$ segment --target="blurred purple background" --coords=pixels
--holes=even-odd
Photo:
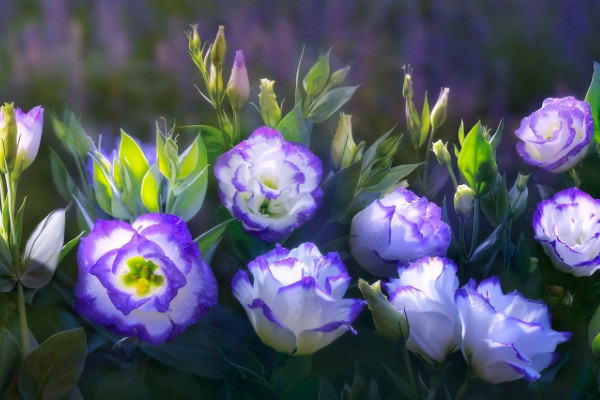
[[[501,163],[516,157],[512,135],[521,117],[538,108],[544,97],[570,95],[583,98],[592,74],[592,60],[600,60],[600,46],[597,25],[600,20],[600,2],[596,0],[486,0],[394,0],[275,1],[271,0],[223,1],[61,0],[0,0],[0,101],[14,101],[23,109],[39,104],[60,114],[66,105],[78,114],[91,135],[115,136],[120,128],[140,137],[152,138],[154,121],[164,116],[169,124],[216,123],[209,107],[192,86],[201,80],[187,53],[187,40],[183,32],[197,22],[202,40],[212,40],[220,23],[225,25],[229,51],[227,65],[231,63],[235,49],[244,49],[252,87],[251,100],[257,102],[258,79],[265,77],[276,80],[278,99],[293,98],[293,78],[303,43],[306,47],[305,66],[332,45],[332,66],[337,69],[349,63],[353,66],[348,82],[362,85],[346,110],[354,115],[355,135],[370,141],[396,124],[405,125],[402,94],[403,64],[413,65],[417,105],[421,105],[424,91],[429,89],[429,99],[433,104],[442,85],[451,87],[449,114],[443,133],[446,138],[453,138],[461,118],[469,128],[480,118],[491,127],[505,117],[505,151],[499,155]],[[27,193],[52,192],[47,149],[44,145],[39,159],[26,175]],[[33,196],[30,217],[36,220],[48,211],[50,201],[61,204],[57,196]],[[255,111],[249,106],[244,115],[248,131],[260,124]],[[46,117],[45,143],[58,146]],[[331,135],[335,125],[333,121],[321,129]]]

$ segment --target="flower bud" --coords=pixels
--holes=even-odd
[[[396,154],[396,153],[402,137],[401,135],[391,135],[378,145],[376,152],[376,158],[379,160],[384,160],[384,164]]]
[[[241,110],[248,100],[250,88],[249,87],[249,80],[245,64],[244,54],[242,50],[238,50],[236,53],[233,66],[227,87],[226,92],[233,110],[237,112]]]
[[[220,25],[218,31],[217,35],[213,44],[211,48],[211,61],[212,65],[216,67],[217,69],[222,67],[224,62],[227,47],[225,37],[224,29],[225,29],[223,25]]]
[[[305,77],[303,81],[304,88],[306,91],[307,95],[312,96],[317,94],[321,92],[325,87],[328,81],[329,77],[329,71],[330,69],[329,64],[330,50],[324,55],[322,55],[309,71]]]
[[[591,319],[588,329],[588,341],[590,346],[592,350],[593,355],[596,357],[600,356],[600,307],[598,307]]]
[[[185,32],[188,38],[188,48],[191,54],[195,56],[199,56],[199,58],[202,58],[202,46],[201,41],[199,35],[197,31],[197,25],[191,25],[192,31]]]
[[[432,110],[430,116],[430,122],[433,127],[436,128],[440,127],[444,122],[446,117],[447,107],[448,102],[449,88],[442,88],[439,96],[437,101]]]
[[[14,103],[5,103],[0,109],[0,171],[6,173],[12,170],[15,162],[17,150],[17,124],[15,114]]]
[[[473,202],[475,193],[469,186],[462,184],[457,187],[457,189],[454,198],[454,205],[456,213],[461,216],[466,217],[470,214],[473,207]]]
[[[357,148],[352,136],[351,116],[340,112],[340,117],[336,132],[332,142],[331,153],[331,160],[335,169],[340,170],[346,168],[352,164],[356,159],[360,159],[363,155],[358,153]]]
[[[341,84],[345,79],[351,67],[347,66],[334,72],[331,76],[330,80],[330,84],[333,86]]]
[[[276,82],[266,79],[261,79],[259,98],[260,111],[262,119],[266,126],[273,128],[276,128],[281,120],[281,110],[277,102],[276,96],[274,92],[274,83]]]
[[[517,218],[525,212],[527,204],[528,192],[527,183],[529,175],[526,175],[519,173],[514,185],[509,192],[510,204],[513,214],[514,218]]]
[[[436,158],[441,165],[448,165],[448,167],[451,163],[451,160],[449,152],[447,148],[447,145],[440,140],[436,141],[438,142],[433,143],[432,147],[432,151],[433,151],[436,157]]]
[[[375,327],[378,334],[390,340],[403,343],[408,337],[409,331],[409,327],[405,316],[394,307],[384,295],[381,290],[381,281],[378,281],[371,285],[362,279],[359,279],[358,286],[364,297],[372,314]]]
[[[413,86],[412,75],[410,66],[409,66],[405,68],[405,74],[402,94],[404,98],[408,99],[412,99],[414,95]]]
[[[222,73],[218,71],[215,65],[211,65],[209,79],[208,88],[210,92],[214,98],[220,98],[223,90]]]

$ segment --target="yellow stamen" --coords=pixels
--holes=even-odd
[[[137,283],[136,285],[137,293],[141,295],[147,292],[149,287],[149,282],[148,280],[144,278],[140,278]]]

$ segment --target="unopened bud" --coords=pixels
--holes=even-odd
[[[351,67],[347,66],[343,68],[336,71],[331,75],[330,82],[333,86],[341,84],[345,79]]]
[[[444,122],[446,118],[448,99],[449,92],[450,88],[442,88],[439,96],[437,101],[432,110],[430,116],[430,122],[433,127],[436,128],[440,127]]]
[[[409,330],[409,326],[404,315],[395,308],[384,295],[381,290],[381,283],[379,280],[370,286],[366,281],[359,279],[358,286],[368,304],[372,314],[374,323],[377,333],[384,337],[393,341],[402,343],[408,338]]]
[[[392,158],[396,153],[401,140],[401,135],[391,135],[384,140],[384,141],[380,143],[376,150],[376,158],[382,160],[386,161]]]
[[[335,169],[340,170],[346,168],[352,164],[355,160],[359,160],[362,156],[362,151],[360,155],[357,151],[363,148],[358,149],[356,144],[353,139],[352,132],[351,115],[341,113],[336,132],[332,142],[331,151],[331,160]]]
[[[458,215],[465,217],[469,215],[473,207],[475,193],[469,186],[462,184],[457,187],[457,189],[454,198],[454,208]]]
[[[322,91],[325,87],[328,81],[330,68],[329,65],[330,50],[324,55],[322,55],[309,71],[303,80],[303,84],[307,94],[310,95],[315,95]]]
[[[514,185],[510,190],[508,194],[509,194],[510,205],[514,218],[517,218],[522,215],[525,211],[527,206],[528,192],[527,183],[529,175],[526,175],[519,173]]]
[[[208,88],[214,99],[215,98],[220,98],[224,89],[223,84],[222,78],[222,74],[215,65],[211,65],[209,79],[209,84]]]
[[[439,140],[432,144],[432,150],[435,154],[436,158],[441,165],[451,165],[451,160],[449,152],[447,148],[447,145],[445,144],[440,140]]]
[[[410,66],[409,66],[405,68],[405,72],[402,95],[406,99],[410,99],[414,96],[413,85],[411,70]]]
[[[225,37],[224,29],[225,29],[223,25],[220,25],[215,40],[211,48],[211,61],[212,65],[218,69],[222,67],[224,63],[226,52],[227,47]]]
[[[241,110],[248,100],[250,88],[249,87],[249,80],[245,64],[244,55],[242,50],[238,50],[236,53],[233,66],[227,87],[226,92],[233,110],[237,112]]]
[[[269,127],[276,128],[281,120],[281,110],[277,102],[276,96],[274,92],[274,83],[276,82],[266,79],[261,79],[259,98],[260,113],[264,123]]]
[[[202,47],[200,37],[197,31],[197,25],[191,25],[192,30],[185,33],[188,38],[188,47],[191,54],[193,55],[202,57]]]
[[[5,103],[0,109],[0,171],[6,173],[12,170],[15,162],[17,151],[17,125],[15,117],[14,103]]]
[[[527,175],[519,173],[517,178],[516,185],[518,190],[522,192],[523,191],[527,188],[527,184],[529,176],[527,173]]]

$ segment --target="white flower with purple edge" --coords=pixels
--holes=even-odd
[[[563,272],[579,277],[584,276],[590,276],[600,268],[600,201],[593,198],[588,194],[576,188],[571,188],[559,192],[551,198],[541,201],[538,205],[533,218],[533,226],[536,240],[538,240],[556,268]]]
[[[75,290],[76,303],[75,307],[83,316],[116,334],[139,338],[152,344],[157,344],[173,338],[187,327],[201,319],[217,301],[217,287],[216,280],[211,270],[201,258],[198,246],[193,240],[184,221],[177,216],[158,214],[145,214],[136,219],[131,225],[126,222],[114,220],[108,221],[98,220],[89,234],[81,240],[78,252],[79,275]]]
[[[457,268],[452,260],[441,257],[425,257],[409,264],[406,268],[399,268],[399,279],[391,279],[385,286],[389,294],[389,302],[407,318],[409,334],[405,344],[409,350],[423,357],[428,361],[442,363],[446,359],[447,355],[459,349],[461,329],[460,321],[454,299],[454,295],[459,285],[456,275]]]
[[[16,156],[14,170],[20,172],[30,166],[37,156],[41,140],[43,124],[43,108],[40,106],[36,106],[26,113],[18,107],[14,109],[14,115],[17,128],[17,154]],[[3,114],[0,112],[0,127],[3,123]]]
[[[303,243],[294,249],[288,250],[278,245],[275,249],[257,258],[247,265],[253,279],[253,283],[246,272],[241,270],[236,273],[232,281],[233,294],[243,306],[256,332],[263,342],[279,352],[287,354],[304,355],[311,354],[328,345],[347,331],[357,334],[350,325],[359,314],[366,302],[358,299],[343,299],[351,279],[338,253],[333,252],[323,256],[313,243]]]
[[[570,339],[571,334],[567,332],[559,332],[552,329],[550,315],[544,303],[527,299],[516,291],[504,295],[498,277],[492,277],[483,281],[478,286],[473,279],[455,293],[455,299],[462,326],[462,351],[465,358],[470,365],[474,377],[482,379],[495,384],[523,378],[528,381],[534,381],[540,378],[540,372],[554,363],[560,355],[554,352],[557,345]]]
[[[593,136],[593,120],[591,106],[586,102],[577,100],[573,96],[563,98],[549,98],[544,101],[541,108],[522,120],[520,126],[514,133],[520,140],[517,144],[517,150],[522,159],[527,163],[555,173],[563,172],[574,167],[584,157],[588,145],[591,141]]]
[[[435,204],[430,202],[424,197],[419,197],[409,190],[400,187],[393,192],[375,201],[354,216],[351,225],[350,238],[352,255],[361,266],[375,276],[389,277],[397,274],[397,262],[404,263],[422,258],[426,256],[444,256],[451,241],[451,229],[442,219],[442,210]]]
[[[285,141],[278,131],[264,126],[254,131],[252,135],[218,158],[215,163],[214,171],[219,184],[219,195],[223,204],[236,219],[240,220],[245,232],[266,241],[275,241],[286,236],[313,216],[320,205],[323,193],[320,184],[322,173],[322,161],[301,144]]]

